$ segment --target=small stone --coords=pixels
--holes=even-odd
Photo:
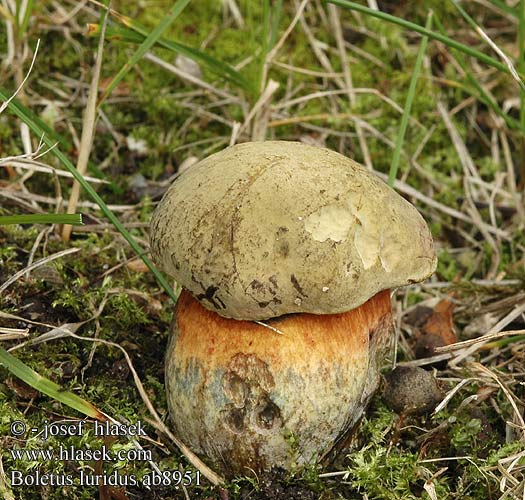
[[[396,367],[393,371],[384,376],[386,384],[383,394],[383,398],[387,405],[399,414],[416,414],[421,415],[427,413],[433,409],[436,405],[442,399],[443,395],[437,384],[436,380],[432,374],[419,367]]]
[[[129,150],[136,153],[140,155],[146,155],[148,152],[148,147],[146,141],[143,139],[137,139],[132,136],[126,136],[126,144]]]
[[[176,67],[196,78],[202,79],[202,71],[198,63],[191,59],[185,56],[179,54],[176,58],[175,63]]]
[[[65,285],[63,279],[60,273],[56,268],[53,263],[48,263],[50,264],[45,264],[36,268],[32,272],[32,276],[37,279],[42,280],[46,283],[52,285],[61,286]]]

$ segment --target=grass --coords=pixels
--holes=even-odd
[[[411,79],[403,112],[400,124],[399,132],[397,136],[394,152],[388,178],[388,184],[393,188],[397,175],[401,151],[404,141],[406,131],[411,112],[412,105],[421,68],[428,41],[428,37],[424,36],[421,41],[421,42]],[[432,12],[430,12],[426,21],[425,29],[429,30],[432,24]]]
[[[430,27],[428,13],[401,3],[387,13],[344,0],[332,0],[338,8],[339,29],[325,4],[310,2],[301,13],[288,2],[230,2],[231,6],[180,0],[173,5],[162,2],[115,4],[107,19],[106,40],[100,52],[100,79],[91,80],[96,41],[83,30],[86,23],[95,37],[103,32],[105,8],[94,1],[82,7],[23,2],[1,4],[0,53],[12,62],[0,69],[0,98],[5,104],[19,86],[20,92],[0,114],[0,287],[0,341],[0,438],[3,450],[42,445],[31,438],[17,442],[9,432],[10,421],[22,420],[29,426],[41,426],[44,420],[79,419],[91,407],[119,421],[145,421],[150,438],[139,443],[153,454],[152,462],[120,462],[121,472],[142,477],[154,470],[193,470],[205,467],[181,446],[185,436],[168,436],[163,380],[163,357],[175,293],[171,283],[156,270],[147,255],[147,223],[154,207],[181,164],[261,134],[270,139],[301,140],[335,149],[372,167],[415,203],[431,225],[441,257],[438,272],[430,283],[398,292],[399,362],[414,362],[417,328],[411,316],[419,305],[432,308],[444,296],[455,302],[454,322],[461,341],[489,333],[488,339],[451,352],[447,365],[434,367],[443,390],[451,395],[447,405],[434,415],[398,417],[377,394],[351,446],[329,466],[260,478],[238,477],[226,488],[231,498],[271,498],[284,490],[286,497],[335,499],[346,498],[520,498],[523,493],[524,438],[520,430],[522,409],[523,303],[524,256],[523,205],[525,106],[523,86],[525,17],[523,0],[515,8],[499,1],[483,4],[438,3]],[[0,462],[0,490],[5,497],[89,498],[117,492],[77,485],[54,492],[41,487],[11,488],[5,479],[12,468],[67,473],[69,465],[16,461],[3,451]],[[41,163],[65,171],[82,187],[76,211],[83,213],[84,225],[72,227],[70,243],[64,243],[55,224],[66,224],[64,202],[74,189],[68,179],[37,170]],[[227,495],[205,482],[182,491],[166,484],[156,491],[164,498],[223,498]],[[198,63],[199,72],[188,75],[173,61],[179,54]],[[95,184],[76,168],[82,154],[89,174],[107,182]],[[100,447],[100,440],[88,434],[74,446]],[[27,71],[37,38],[43,40],[31,71]],[[127,487],[127,494],[148,498],[148,491]],[[90,123],[83,118],[90,106],[97,111]],[[93,130],[92,139],[79,139],[87,126]],[[123,438],[110,446],[136,446]],[[511,330],[513,335],[494,337],[503,330]],[[20,378],[47,397],[18,382]],[[81,465],[96,470],[99,462]],[[50,149],[42,156],[40,142]],[[212,483],[221,480],[208,471]]]
[[[24,215],[0,216],[0,225],[7,224],[70,224],[81,225],[82,221],[81,214],[42,214],[40,215]]]
[[[67,391],[63,391],[57,384],[41,376],[33,370],[30,369],[23,363],[4,349],[0,349],[0,361],[4,366],[9,368],[9,371],[32,387],[58,401],[80,412],[89,417],[97,419],[105,419],[99,410],[89,403],[75,394]]]
[[[179,15],[188,4],[190,0],[178,0],[166,14],[153,30],[149,33],[134,52],[129,60],[122,67],[107,86],[99,101],[99,106],[103,103],[107,96],[110,95],[124,77],[138,62],[152,46],[158,42],[164,32]]]

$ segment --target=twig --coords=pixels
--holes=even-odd
[[[265,328],[267,328],[276,333],[282,335],[284,335],[284,332],[262,321],[254,320],[254,324],[255,323]]]

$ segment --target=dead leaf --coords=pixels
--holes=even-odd
[[[142,260],[143,259],[133,259],[127,263],[126,267],[131,270],[135,272],[149,272],[149,268],[146,265]]]
[[[436,353],[435,348],[452,344],[458,341],[453,320],[453,313],[455,306],[453,302],[445,298],[437,304],[421,326],[416,331],[416,339],[415,352],[417,360],[433,356]]]

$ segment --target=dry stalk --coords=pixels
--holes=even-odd
[[[96,58],[87,103],[84,112],[84,116],[79,154],[76,167],[79,174],[83,176],[86,171],[92,145],[96,119],[96,110],[99,82],[101,70],[105,33],[108,20],[108,16],[106,14],[102,27],[98,45]],[[66,213],[72,214],[76,212],[77,205],[80,194],[80,184],[76,179],[73,184]],[[65,241],[69,241],[72,229],[71,225],[66,224],[63,228],[62,233],[62,237]],[[111,0],[108,7],[111,8]]]
[[[144,55],[144,59],[148,60],[179,77],[183,80],[195,85],[212,93],[220,97],[228,99],[234,102],[238,102],[240,100],[231,94],[217,87],[212,85],[197,77],[169,63],[149,52]]]
[[[6,281],[0,286],[0,293],[7,289],[11,284],[15,282],[20,278],[26,273],[31,271],[36,268],[46,264],[52,261],[67,255],[80,251],[80,248],[69,248],[46,257],[39,260],[19,271],[13,275]]]
[[[238,27],[242,29],[244,26],[244,20],[237,4],[235,0],[224,0],[224,6],[227,7],[236,23]]]
[[[355,107],[356,101],[356,95],[353,89],[353,84],[351,71],[344,40],[340,18],[340,14],[338,9],[334,4],[329,4],[328,8],[331,24],[334,31],[334,36],[336,40],[339,56],[341,60],[341,65],[343,69],[345,85],[351,108]],[[364,134],[362,127],[356,121],[356,131],[362,155],[363,155],[364,163],[368,169],[372,170],[372,163],[370,153]],[[335,79],[336,83],[339,79]]]
[[[25,193],[19,192],[15,194],[11,193],[6,190],[0,190],[0,197],[10,200],[23,207],[30,212],[35,213],[44,213],[37,205],[36,207],[36,203],[40,203],[54,206],[58,205],[62,202],[54,198],[44,196],[30,193]],[[114,212],[128,212],[136,210],[137,206],[135,205],[108,205],[108,208]],[[77,203],[77,207],[85,207],[96,211],[100,211],[100,207],[96,203],[87,201]],[[35,203],[35,205],[25,202],[25,199]]]
[[[468,344],[459,346],[454,358],[450,363],[450,367],[455,367],[463,360],[481,348],[483,345],[492,340],[491,335],[502,332],[502,329],[525,312],[525,302],[523,302],[518,306],[512,310],[499,321],[483,336],[476,339],[462,341]],[[436,352],[445,353],[457,350],[454,348],[463,342],[461,342],[437,348],[436,347]]]
[[[499,136],[502,148],[506,166],[507,174],[506,178],[509,191],[514,201],[519,218],[519,224],[521,225],[525,224],[525,210],[522,199],[522,194],[518,192],[518,188],[516,183],[517,173],[512,158],[510,147],[508,142],[507,135],[500,131]]]
[[[13,496],[12,491],[9,485],[3,466],[2,457],[0,453],[0,493],[5,500],[15,500],[15,497]]]
[[[24,85],[29,77],[34,65],[37,56],[40,43],[40,39],[38,39],[30,66],[28,71],[24,78],[20,82],[16,90],[9,99],[0,105],[0,114],[6,109],[8,105],[22,90]],[[25,154],[30,154],[30,152]]]
[[[424,195],[419,191],[413,188],[402,181],[396,180],[395,184],[395,188],[404,193],[420,201],[425,204],[438,210],[456,219],[468,223],[473,226],[478,227],[473,219],[464,213],[452,208]],[[496,227],[486,224],[484,221],[478,222],[487,232],[498,236],[507,241],[512,239],[508,232]],[[380,177],[386,180],[387,176],[379,172],[374,172]]]
[[[523,92],[525,90],[525,85],[518,73],[511,60],[503,51],[486,33],[479,25],[476,25],[475,30],[496,53],[500,57],[507,67],[511,75],[518,84]]]
[[[435,352],[450,352],[474,345],[481,344],[497,339],[509,336],[525,335],[525,330],[510,330],[496,333],[492,333],[484,335],[480,337],[459,342],[446,346],[436,347]],[[477,347],[481,348],[482,346]]]
[[[0,342],[5,341],[17,340],[29,337],[29,329],[27,328],[22,329],[18,328],[14,328],[0,327]]]
[[[521,440],[525,442],[525,422],[522,413],[518,408],[516,402],[516,401],[520,401],[513,392],[503,382],[500,377],[491,370],[486,367],[480,363],[474,362],[468,364],[470,366],[494,380],[498,384],[505,395],[511,406],[514,412],[514,417],[518,423],[521,434]]]
[[[6,157],[0,159],[0,167],[12,166],[23,170],[27,170],[31,172],[36,172],[49,174],[67,178],[73,178],[73,175],[68,171],[57,169],[53,167],[26,157],[26,155],[20,155],[22,156]],[[95,184],[109,184],[109,181],[89,176],[85,176],[84,179],[88,182]]]

